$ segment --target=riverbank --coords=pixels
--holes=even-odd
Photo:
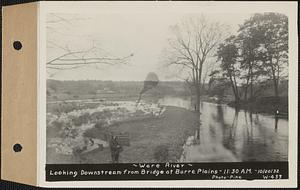
[[[152,117],[122,122],[109,126],[109,131],[115,134],[122,133],[128,133],[130,138],[130,146],[124,146],[120,156],[120,163],[145,162],[167,162],[165,161],[175,162],[179,159],[182,153],[184,144],[188,136],[193,135],[197,126],[198,126],[197,121],[198,117],[195,113],[182,108],[167,106],[165,111],[161,117]],[[111,163],[111,156],[109,147],[105,147],[101,150],[88,152],[77,157],[70,155],[57,154],[56,152],[50,149],[47,150],[47,160],[52,163],[88,163],[92,164],[101,163]],[[94,128],[89,129],[84,133],[84,137],[102,139],[104,138],[103,128],[94,127]]]
[[[223,99],[205,96],[201,97],[202,102],[207,102],[219,104],[225,104],[231,107],[239,109],[245,110],[256,113],[264,113],[273,115],[276,114],[280,117],[284,117],[282,118],[288,117],[288,97],[272,97],[274,96],[266,97],[261,97],[250,101],[240,100],[240,102],[236,102],[232,99]]]
[[[237,108],[246,110],[257,113],[265,113],[272,114],[272,115],[276,114],[280,117],[288,117],[288,97],[261,97],[263,98],[258,98],[252,101],[241,101],[237,104],[236,102],[229,102],[228,104],[229,106]]]

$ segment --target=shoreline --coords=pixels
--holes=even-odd
[[[264,98],[259,98],[253,101],[240,101],[238,104],[234,101],[218,101],[210,100],[206,98],[202,99],[203,102],[215,103],[216,104],[223,104],[235,109],[248,111],[253,113],[266,114],[274,115],[275,117],[288,119],[288,101],[287,97],[278,97],[280,98],[272,97],[262,97]]]

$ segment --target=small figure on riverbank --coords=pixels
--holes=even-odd
[[[118,143],[117,138],[116,136],[112,136],[112,137],[110,141],[110,147],[111,153],[112,163],[118,163],[119,161],[119,155],[120,153],[123,149],[123,147]]]

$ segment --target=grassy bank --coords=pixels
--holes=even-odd
[[[168,107],[161,117],[157,118],[147,118],[125,121],[127,122],[122,122],[109,126],[109,131],[116,134],[118,133],[125,132],[129,133],[130,139],[130,146],[125,146],[120,155],[120,163],[141,162],[156,162],[177,161],[180,157],[182,153],[182,147],[188,136],[193,135],[197,125],[197,117],[195,113],[181,108],[172,107]],[[78,158],[70,155],[66,155],[58,154],[51,149],[47,149],[47,161],[51,161],[51,163],[111,163],[111,156],[109,147],[108,147],[101,150],[89,152],[79,156]],[[95,127],[87,130],[84,135],[87,137],[103,139],[105,138],[105,133],[107,129]]]

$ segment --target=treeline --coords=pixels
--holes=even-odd
[[[220,62],[220,68],[211,72],[210,77],[209,86],[230,86],[234,95],[236,103],[242,101],[250,101],[259,96],[258,91],[271,85],[273,88],[273,94],[275,97],[279,97],[279,88],[281,80],[287,82],[288,72],[288,17],[279,13],[266,13],[262,14],[256,14],[244,22],[239,28],[237,35],[233,35],[227,38],[224,42],[219,45],[216,56]]]
[[[143,88],[144,82],[142,81],[110,81],[92,80],[70,81],[63,81],[48,79],[47,82],[47,94],[48,96],[60,94],[79,95],[94,95],[102,92],[108,91],[112,92],[116,94],[133,94],[138,95]],[[158,96],[169,95],[186,95],[187,91],[184,82],[180,81],[160,81],[156,88],[153,88],[145,93]]]

